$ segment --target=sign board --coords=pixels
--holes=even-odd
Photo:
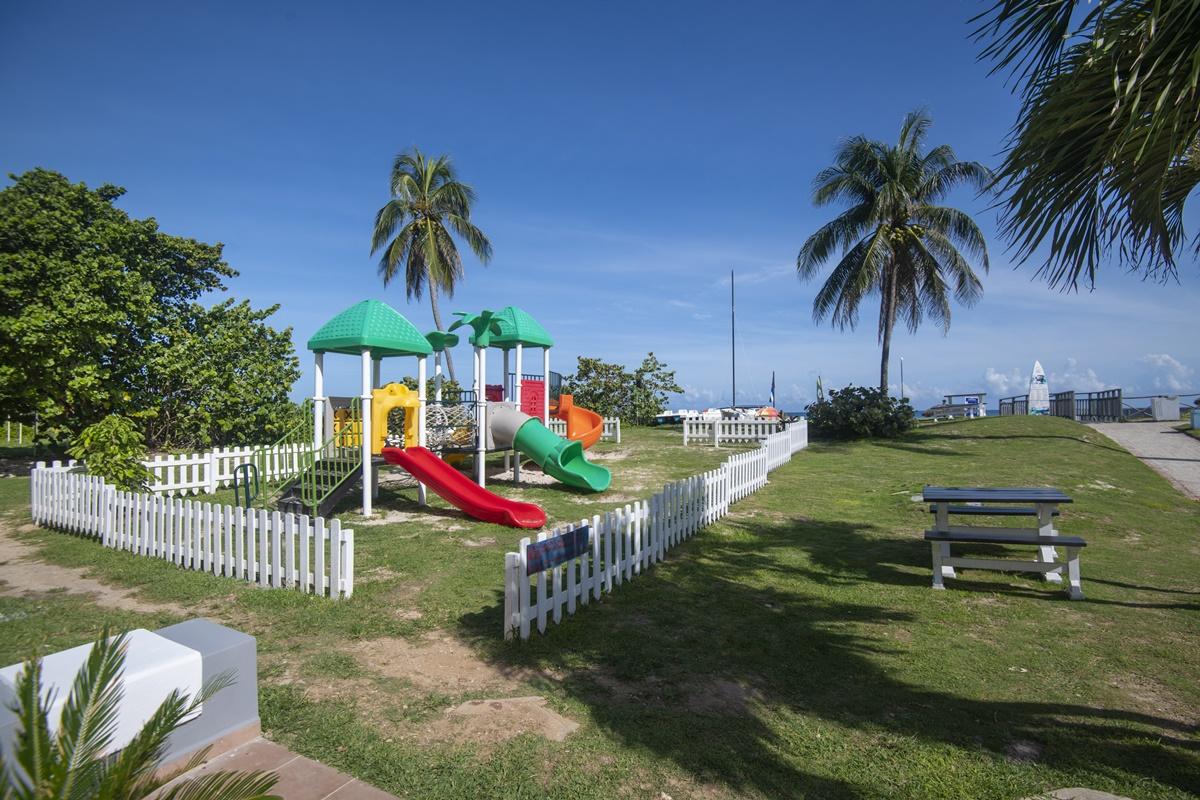
[[[978,405],[980,401],[979,396],[965,396],[964,399],[965,404],[970,405]]]
[[[583,526],[539,542],[530,543],[526,549],[527,566],[526,570],[527,576],[548,570],[588,552],[590,545],[590,526]]]

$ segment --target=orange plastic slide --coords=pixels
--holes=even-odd
[[[600,440],[603,428],[603,417],[594,411],[574,405],[572,395],[563,393],[560,397],[555,414],[556,418],[563,420],[567,423],[567,439],[572,440],[578,440],[582,442],[584,449],[589,448]]]

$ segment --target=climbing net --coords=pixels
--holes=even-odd
[[[455,403],[451,404],[441,404],[431,403],[426,408],[426,435],[427,445],[431,450],[456,449],[472,449],[476,441],[476,412],[474,404]]]

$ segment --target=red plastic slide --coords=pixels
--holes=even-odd
[[[426,448],[420,447],[399,448],[385,447],[380,452],[388,463],[400,466],[434,491],[438,495],[470,516],[486,522],[522,528],[542,528],[546,522],[545,511],[533,504],[508,500],[481,487]]]

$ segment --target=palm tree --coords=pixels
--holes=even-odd
[[[1200,186],[1200,5],[1192,0],[1116,0],[1086,4],[1076,0],[997,0],[991,8],[974,18],[976,39],[986,43],[981,57],[994,61],[994,71],[1011,71],[1022,105],[996,182],[1002,196],[1003,230],[1021,261],[1043,252],[1047,254],[1039,272],[1051,285],[1074,289],[1082,277],[1093,287],[1100,262],[1110,258],[1147,276],[1172,277],[1187,236],[1182,221],[1185,202]],[[1199,233],[1192,242],[1193,256],[1200,256]]]
[[[110,638],[107,632],[93,645],[86,663],[78,672],[62,710],[58,730],[51,736],[49,725],[49,702],[41,685],[42,665],[38,658],[29,659],[16,679],[14,710],[21,726],[9,759],[0,752],[0,796],[6,800],[40,800],[44,798],[105,798],[109,800],[134,800],[148,795],[173,777],[158,775],[159,764],[166,752],[168,736],[217,692],[231,684],[227,676],[207,683],[194,699],[173,691],[146,722],[141,731],[115,755],[108,755],[122,698],[121,676],[125,659],[125,635]],[[176,783],[158,795],[161,800],[265,800],[278,778],[267,772],[216,772]],[[187,771],[201,762],[207,749],[191,760],[181,771]]]
[[[850,207],[807,239],[797,257],[797,270],[802,281],[814,278],[823,264],[840,252],[841,258],[813,301],[813,316],[818,322],[830,315],[835,326],[855,328],[860,304],[866,297],[879,293],[881,300],[877,334],[882,345],[880,389],[888,392],[888,366],[892,333],[896,320],[903,320],[914,333],[926,316],[948,330],[951,317],[948,290],[964,305],[972,305],[982,293],[982,285],[960,248],[978,259],[985,272],[989,268],[985,240],[975,222],[961,210],[938,204],[955,185],[966,184],[981,191],[992,179],[989,169],[976,162],[959,162],[947,144],[923,151],[931,119],[922,110],[908,113],[895,146],[856,136],[839,144],[834,165],[821,171],[814,181],[813,201],[818,207],[841,201]]]
[[[424,290],[428,288],[435,328],[443,330],[438,302],[439,290],[452,297],[457,282],[463,278],[463,265],[451,231],[463,239],[483,264],[491,259],[492,249],[489,240],[470,220],[471,208],[475,200],[474,189],[460,181],[448,157],[444,155],[430,159],[415,148],[395,157],[391,173],[391,199],[377,212],[372,239],[372,254],[383,250],[378,269],[386,287],[403,267],[406,297],[419,299]],[[451,380],[456,380],[452,359],[447,350],[446,361]]]

